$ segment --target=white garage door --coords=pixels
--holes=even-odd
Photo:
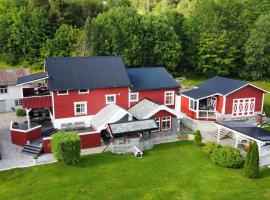
[[[244,98],[242,99],[234,99],[233,102],[233,107],[232,114],[234,117],[245,116],[249,116],[254,115],[255,111],[255,98]]]
[[[0,100],[0,113],[2,113],[6,111],[6,107],[5,100]]]

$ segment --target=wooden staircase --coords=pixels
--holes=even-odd
[[[31,144],[26,144],[23,148],[21,152],[24,154],[30,155],[33,156],[38,156],[42,153],[43,147],[33,144],[29,143]]]

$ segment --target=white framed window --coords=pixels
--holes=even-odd
[[[88,114],[87,113],[87,102],[74,102],[74,110],[75,116],[82,115]]]
[[[169,116],[167,117],[163,117],[162,120],[162,130],[170,130],[171,128],[171,117]]]
[[[166,91],[164,95],[164,104],[167,105],[174,105],[174,98],[175,92],[173,91]]]
[[[194,99],[189,99],[189,109],[194,110],[198,109],[197,108],[197,101],[193,100]]]
[[[7,86],[0,86],[0,94],[4,94],[8,92],[7,90]]]
[[[130,102],[137,102],[139,99],[139,93],[130,93],[129,96]]]
[[[62,95],[68,95],[68,90],[60,90],[62,91],[57,91],[57,95],[61,96]]]
[[[22,99],[15,99],[15,106],[22,106]]]
[[[89,92],[89,90],[87,89],[81,89],[80,91],[79,89],[79,94],[88,94]]]
[[[105,95],[106,104],[116,103],[116,94],[111,94],[109,95]]]

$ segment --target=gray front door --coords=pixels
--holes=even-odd
[[[5,100],[0,100],[0,113],[7,111],[6,110],[6,105]]]

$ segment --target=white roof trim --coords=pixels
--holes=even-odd
[[[249,83],[245,84],[245,85],[234,90],[230,92],[223,96],[227,96],[243,88],[247,86],[251,86],[266,93],[270,93],[270,92],[256,86],[252,84]]]
[[[164,110],[174,115],[178,118],[183,118],[184,116],[180,113],[172,109],[167,107],[168,106],[161,105],[160,106],[148,114],[141,119],[148,119],[154,115],[155,114],[159,112],[160,111]]]
[[[195,101],[207,98],[213,96],[217,95],[222,96],[224,96],[222,94],[218,93],[214,93],[214,94],[203,97],[196,99],[190,97],[183,94],[180,94],[180,96],[183,96],[187,98],[191,99]]]
[[[18,86],[23,85],[31,83],[38,81],[44,80],[49,78],[48,75],[46,77],[34,80],[22,83],[15,85]]]

